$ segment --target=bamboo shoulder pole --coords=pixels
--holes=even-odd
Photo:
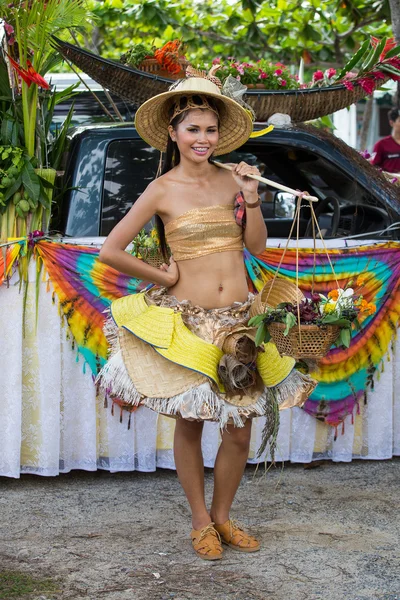
[[[276,182],[260,176],[250,174],[246,176],[253,179],[271,186],[282,191],[284,191],[298,197],[301,197],[311,202],[318,202],[319,200],[317,197],[307,194],[307,192],[302,192],[288,187],[280,184]],[[214,165],[221,168],[232,171],[234,165],[227,163],[221,163],[216,161],[212,161]]]

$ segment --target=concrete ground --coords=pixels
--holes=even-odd
[[[174,472],[159,470],[155,473],[137,473],[75,472],[55,478],[24,476],[19,480],[0,478],[0,599],[22,598],[36,600],[78,599],[83,600],[345,600],[400,600],[399,506],[400,458],[382,462],[322,463],[317,469],[288,464],[263,474],[261,468],[256,475],[254,467],[247,468],[233,508],[233,516],[245,522],[262,541],[262,551],[254,554],[242,554],[226,548],[223,560],[212,563],[200,560],[193,553],[189,539],[190,519],[188,507]],[[6,587],[10,577],[29,577],[31,582],[48,581],[42,585]],[[209,499],[212,491],[212,470],[206,470],[206,491]]]

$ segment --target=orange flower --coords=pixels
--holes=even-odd
[[[368,303],[365,299],[362,299],[359,304],[359,308],[361,312],[367,311]]]
[[[396,43],[394,38],[388,38],[386,42],[383,50],[379,57],[379,61],[382,61],[390,50],[396,46]],[[371,36],[371,44],[374,49],[378,44],[379,44],[381,40],[380,39],[373,36]]]
[[[376,305],[372,303],[368,303],[366,308],[366,312],[370,315],[374,314],[376,311]]]
[[[331,300],[337,301],[339,296],[339,294],[338,290],[334,289],[335,290],[331,290],[328,294],[328,298],[333,299]]]
[[[368,277],[367,275],[363,274],[362,274],[358,276],[356,280],[356,284],[358,287],[363,286]]]

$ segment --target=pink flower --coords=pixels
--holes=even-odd
[[[14,44],[15,43],[15,39],[14,37],[10,37],[8,40],[8,45],[10,46]]]
[[[236,76],[236,79],[239,81],[241,81],[240,75]]]
[[[365,150],[360,152],[361,156],[362,156],[366,159],[367,159],[371,158],[371,154],[367,151],[369,150]]]
[[[275,66],[283,68],[285,68],[285,65],[279,62],[277,62],[276,64],[275,62]]]
[[[357,73],[355,72],[351,72],[346,73],[343,78],[345,80],[352,80],[356,78],[357,77]]]
[[[296,73],[295,78],[296,79],[294,80],[299,81],[299,77]]]
[[[392,183],[396,183],[398,180],[398,178],[396,177],[393,178],[389,181]]]
[[[364,91],[368,94],[372,94],[375,88],[375,84],[373,79],[371,78],[364,77],[359,79],[358,82],[361,86]]]
[[[316,82],[324,79],[324,75],[322,71],[321,70],[317,70],[313,75],[313,82]]]
[[[263,79],[267,78],[267,73],[266,73],[262,71],[260,71],[259,79]]]
[[[4,27],[8,36],[11,36],[14,32],[14,28],[9,24],[5,22],[4,25]]]
[[[282,75],[283,72],[282,69],[279,68],[275,70],[274,75],[278,76]]]
[[[325,71],[325,76],[329,79],[336,75],[336,69],[332,68],[330,68]]]
[[[219,57],[217,57],[213,59],[212,63],[213,65],[220,64],[221,60],[221,58]]]
[[[343,85],[350,91],[353,91],[354,89],[354,84],[349,81],[343,81]]]
[[[283,79],[282,80],[281,78],[280,83],[282,86],[286,86],[287,85],[287,81]]]
[[[237,64],[237,68],[236,66],[238,73],[239,71],[239,74],[243,75],[244,73],[244,68],[242,64],[238,65]]]

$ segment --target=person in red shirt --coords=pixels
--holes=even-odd
[[[372,159],[371,163],[379,167],[384,171],[392,173],[400,173],[400,109],[396,108],[390,110],[388,114],[389,123],[392,128],[392,132],[390,136],[385,137],[377,142],[374,147],[373,151],[375,154]]]

